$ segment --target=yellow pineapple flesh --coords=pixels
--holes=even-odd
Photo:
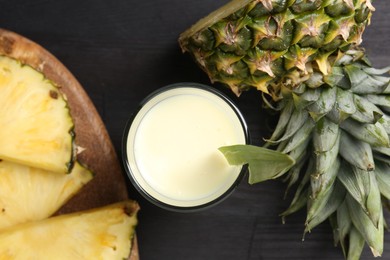
[[[51,171],[65,173],[69,172],[73,163],[73,129],[74,125],[66,101],[60,92],[59,88],[32,67],[22,64],[18,61],[8,57],[0,56],[0,159],[1,159]]]
[[[26,166],[5,161],[0,161],[0,230],[13,225],[30,221],[40,220],[49,217],[63,205],[87,183],[93,178],[93,173],[76,162],[71,174],[58,174],[39,169]]]
[[[136,215],[139,208],[137,203],[132,201],[118,203],[96,209],[54,217],[36,222],[31,222],[11,227],[0,232],[0,260],[5,259],[9,260],[16,259],[47,259],[53,260],[70,259],[74,260],[83,259],[92,259],[96,260],[101,259],[128,259],[132,246],[132,239],[134,235],[134,229],[137,223]]]
[[[52,217],[55,212],[85,186],[93,177],[93,173],[77,161],[74,140],[74,125],[66,97],[62,94],[60,86],[46,78],[40,71],[15,59],[0,55],[0,144],[0,259],[128,259],[133,246],[134,231],[137,221],[138,204],[130,200],[101,208]]]

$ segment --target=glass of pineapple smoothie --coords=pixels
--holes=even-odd
[[[148,200],[156,205],[166,209],[178,211],[191,211],[204,209],[221,201],[231,193],[246,172],[245,166],[230,166],[218,148],[223,146],[249,143],[249,137],[247,127],[243,116],[231,100],[222,93],[210,87],[194,83],[179,83],[162,88],[145,98],[140,107],[129,120],[124,132],[122,152],[124,165],[131,182],[138,191]]]

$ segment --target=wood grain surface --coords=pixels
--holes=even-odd
[[[0,27],[14,31],[39,43],[61,60],[83,86],[102,119],[118,155],[121,155],[121,143],[123,131],[127,121],[142,99],[154,90],[172,83],[188,81],[211,85],[228,94],[240,108],[246,118],[254,144],[261,144],[263,139],[270,136],[270,130],[275,124],[275,116],[262,108],[260,93],[253,91],[243,93],[239,99],[219,84],[211,84],[207,77],[194,63],[188,55],[182,54],[177,42],[179,34],[211,11],[228,2],[228,0],[161,0],[145,1],[123,0],[110,1],[98,0],[60,0],[54,1],[40,0],[36,1],[18,0],[10,1],[0,0]],[[217,206],[201,212],[186,214],[175,213],[159,209],[143,199],[132,186],[128,186],[129,197],[138,200],[141,206],[137,231],[140,258],[144,260],[231,260],[271,260],[280,259],[295,260],[343,260],[342,248],[333,246],[332,230],[327,222],[315,228],[302,242],[305,217],[303,210],[289,217],[284,225],[278,215],[286,209],[292,197],[283,198],[286,185],[278,180],[251,186],[244,180],[229,198]],[[372,2],[376,8],[371,24],[364,34],[364,46],[375,67],[390,65],[390,2],[386,0],[376,0]],[[390,259],[390,235],[386,231],[383,259]],[[369,248],[365,248],[361,260],[373,259]],[[105,192],[114,194],[100,197],[107,200],[117,192],[113,189]],[[385,216],[390,224],[389,213]]]
[[[82,87],[74,77],[59,60],[39,45],[13,32],[2,29],[0,29],[0,55],[5,55],[20,61],[22,63],[30,66],[43,73],[46,77],[57,85],[65,96],[68,102],[75,125],[75,145],[82,147],[83,151],[77,156],[77,160],[94,172],[95,176],[93,180],[89,183],[74,197],[59,210],[56,214],[62,214],[104,206],[113,203],[128,199],[127,188],[120,164],[108,134],[94,106]],[[129,259],[134,260],[138,259],[138,250],[136,240]]]

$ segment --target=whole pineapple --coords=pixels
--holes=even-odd
[[[369,21],[374,8],[369,0],[234,0],[197,23],[180,36],[179,43],[183,50],[189,52],[202,69],[208,74],[212,82],[220,82],[229,86],[237,95],[252,86],[269,95],[263,95],[265,103],[271,108],[281,111],[279,121],[272,135],[265,144],[295,159],[295,165],[287,172],[288,190],[297,183],[295,195],[289,208],[282,214],[283,218],[307,205],[306,233],[328,218],[334,228],[335,242],[341,244],[345,257],[349,259],[358,259],[366,241],[375,257],[383,253],[384,222],[381,198],[390,199],[390,114],[390,79],[382,75],[388,71],[372,68],[362,49],[358,47],[362,40],[362,34]],[[231,147],[229,151],[234,153],[236,147]]]

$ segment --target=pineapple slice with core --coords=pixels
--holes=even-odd
[[[5,161],[0,161],[0,230],[13,225],[30,221],[40,220],[49,217],[64,204],[86,184],[93,178],[92,172],[76,163],[70,174],[54,174],[43,170]]]
[[[36,222],[31,222],[14,226],[0,232],[0,259],[51,259],[70,259],[74,260],[81,259],[128,259],[132,245],[132,239],[137,221],[136,215],[139,208],[137,203],[132,201],[127,201],[114,204],[101,208],[65,215],[54,217]]]
[[[57,87],[42,74],[31,67],[23,64],[16,60],[5,56],[0,56],[0,159],[23,164],[33,167],[44,169],[49,171],[65,173],[69,172],[72,166],[74,158],[73,147],[73,128],[74,126],[67,103]]]

